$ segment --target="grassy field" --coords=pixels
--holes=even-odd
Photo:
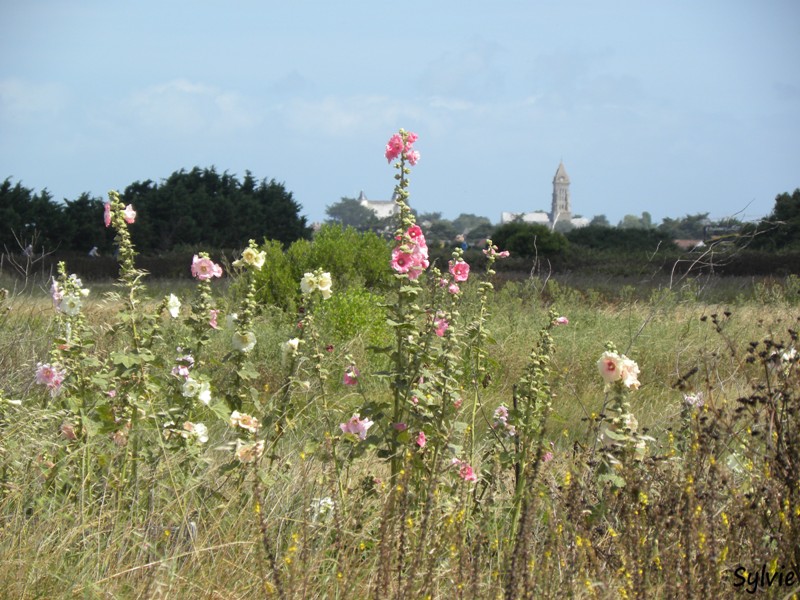
[[[219,329],[208,329],[201,345],[187,308],[198,301],[194,282],[153,282],[133,312],[125,296],[104,298],[105,292],[126,291],[111,284],[94,284],[81,309],[79,349],[58,350],[83,378],[55,396],[33,381],[38,364],[50,361],[61,332],[46,281],[4,279],[0,334],[0,596],[10,598],[395,598],[727,597],[757,589],[777,598],[800,593],[800,492],[797,481],[800,428],[796,331],[800,314],[797,278],[761,281],[688,277],[670,286],[664,281],[533,277],[496,286],[483,324],[485,356],[478,371],[468,325],[481,321],[480,284],[473,278],[463,285],[458,305],[447,314],[454,332],[431,340],[422,369],[432,374],[431,403],[452,402],[445,441],[432,415],[418,417],[431,442],[427,449],[397,433],[389,416],[376,408],[392,406],[392,357],[374,351],[398,340],[381,304],[397,300],[353,286],[313,305],[313,314],[289,315],[271,307],[257,306],[251,324],[258,342],[245,360],[230,352],[231,329],[222,322],[245,302],[242,288],[215,283],[210,301],[219,309]],[[187,405],[169,370],[189,343],[215,397],[209,407]],[[609,341],[639,366],[640,388],[607,387],[596,366]],[[211,410],[222,396],[262,421],[260,432],[249,438]],[[164,424],[191,415],[208,423],[208,442],[191,444]],[[339,425],[361,410],[377,423],[365,442],[343,435]],[[264,440],[265,455],[251,464],[232,459],[243,440]],[[495,410],[502,405],[511,408],[518,437],[500,435]],[[281,344],[302,334],[307,352],[287,366]],[[184,301],[183,319],[170,319],[161,300],[172,292]],[[477,480],[466,479],[451,467],[451,457],[470,461]],[[390,462],[380,451],[383,439],[406,443]],[[341,372],[351,363],[361,371],[357,386],[344,385]],[[151,349],[155,358],[129,366],[116,360]],[[634,415],[639,427],[617,428],[620,416]],[[569,319],[569,325],[552,326],[550,310]],[[112,388],[127,404],[112,404],[105,397]],[[543,329],[552,340],[552,349],[542,350]],[[435,290],[426,290],[418,302],[433,302]],[[686,403],[701,393],[702,407]]]

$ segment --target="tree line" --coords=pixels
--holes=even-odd
[[[676,240],[704,242],[726,241],[759,250],[800,249],[800,188],[791,193],[777,195],[773,212],[756,223],[744,223],[734,218],[711,220],[707,211],[678,218],[664,218],[659,225],[654,222],[649,212],[643,212],[641,216],[627,215],[614,227],[603,214],[592,218],[588,226],[580,228],[566,222],[558,222],[554,230],[547,226],[516,221],[494,226],[488,218],[464,213],[452,220],[444,219],[441,212],[416,213],[417,221],[423,228],[429,244],[441,246],[463,245],[470,246],[482,246],[484,240],[489,237],[500,246],[522,256],[551,255],[564,251],[571,245],[594,250],[609,250],[623,252],[673,248]],[[327,207],[328,222],[353,227],[360,231],[371,231],[383,234],[391,234],[396,226],[392,218],[378,219],[374,212],[354,198],[344,197],[340,201]]]
[[[310,238],[311,230],[305,216],[300,215],[301,207],[283,184],[271,179],[257,179],[248,170],[241,180],[227,172],[219,174],[214,168],[196,168],[177,171],[160,183],[149,180],[129,184],[121,195],[125,204],[132,204],[137,213],[136,226],[131,229],[132,238],[139,251],[145,253],[164,253],[175,249],[200,248],[219,249],[240,247],[249,239],[272,239],[287,245],[298,239]],[[31,245],[33,252],[74,251],[88,252],[94,245],[102,252],[113,252],[113,232],[103,226],[103,205],[107,199],[84,193],[74,200],[55,201],[46,189],[37,193],[8,177],[0,186],[0,243],[5,252],[19,252]]]

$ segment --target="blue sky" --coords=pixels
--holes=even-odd
[[[655,221],[701,212],[754,220],[771,212],[776,194],[800,188],[800,2],[775,0],[636,1],[536,0],[389,2],[378,0],[327,1],[83,0],[0,0],[0,175],[38,191],[46,187],[56,199],[75,198],[84,191],[99,197],[136,181],[161,180],[180,168],[211,167],[241,176],[246,171],[285,183],[312,222],[324,219],[326,206],[363,191],[371,199],[389,199],[394,182],[382,150],[391,133],[401,127],[418,132],[421,159],[411,178],[411,205],[421,211],[439,211],[451,219],[463,212],[484,215],[497,222],[501,211],[549,210],[553,173],[562,159],[571,178],[573,212],[587,216],[604,214],[615,224],[626,214],[651,213]]]

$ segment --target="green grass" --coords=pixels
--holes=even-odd
[[[90,454],[121,462],[128,450],[99,435],[82,446],[70,446],[58,432],[64,416],[32,382],[36,363],[46,360],[53,336],[51,303],[44,283],[2,281],[12,291],[0,320],[0,397],[22,403],[0,405],[0,596],[10,598],[250,598],[277,595],[274,559],[287,597],[357,598],[428,594],[435,598],[503,597],[509,558],[516,552],[528,555],[532,597],[602,597],[639,596],[703,595],[703,568],[719,571],[751,560],[756,566],[776,555],[769,545],[761,546],[736,528],[718,530],[722,512],[742,515],[737,527],[754,528],[778,510],[771,506],[736,512],[749,493],[742,474],[729,483],[730,496],[713,496],[715,460],[730,456],[731,449],[720,450],[701,426],[698,435],[709,444],[687,455],[684,468],[663,460],[644,470],[630,464],[628,490],[605,498],[592,484],[576,445],[591,446],[590,425],[605,403],[604,389],[595,364],[609,340],[641,366],[641,388],[631,395],[632,412],[655,439],[653,454],[669,456],[670,435],[681,427],[683,392],[675,383],[692,368],[698,369],[684,387],[705,393],[710,417],[726,424],[727,412],[761,375],[745,361],[748,342],[783,336],[798,323],[799,310],[790,293],[753,283],[705,280],[671,290],[655,284],[644,289],[605,280],[602,289],[562,281],[533,279],[499,288],[488,325],[495,342],[489,346],[491,382],[479,391],[488,418],[499,403],[508,405],[551,308],[570,319],[569,325],[555,328],[552,362],[553,410],[548,420],[546,443],[554,445],[555,460],[540,467],[530,501],[531,520],[522,547],[509,538],[507,504],[511,475],[503,473],[467,517],[466,491],[442,492],[442,502],[427,515],[391,509],[385,461],[368,455],[337,474],[331,460],[331,434],[367,398],[390,397],[386,384],[370,375],[387,367],[368,348],[390,338],[375,313],[379,299],[357,290],[319,315],[325,365],[330,371],[329,394],[324,403],[310,395],[296,398],[301,416],[290,422],[258,480],[247,470],[220,471],[230,459],[233,436],[223,424],[212,426],[209,443],[199,457],[168,452],[158,437],[148,438],[156,467],[141,470],[134,490],[112,467],[104,480],[85,468]],[[257,372],[255,401],[246,408],[256,413],[276,398],[284,377],[279,344],[297,334],[297,317],[264,306],[254,328],[258,341],[251,358]],[[729,548],[727,558],[714,557],[682,573],[695,587],[674,582],[653,566],[653,547],[660,549],[664,569],[685,569],[674,541],[699,543],[700,536]],[[111,284],[94,284],[85,314],[96,333],[98,353],[121,343],[108,329],[120,307],[101,299]],[[406,552],[406,568],[418,561],[416,580],[383,584],[385,539],[393,541],[392,565]],[[345,356],[353,357],[364,381],[356,391],[340,383]],[[154,303],[170,292],[190,294],[189,284],[163,281],[149,288]],[[326,495],[338,500],[336,514],[314,518],[311,503]],[[227,354],[229,331],[213,332],[207,351],[211,357]],[[466,285],[462,323],[476,315],[477,291]],[[231,377],[231,365],[220,359],[211,375],[215,390]],[[182,335],[180,327],[163,316],[161,336],[168,342]],[[658,530],[669,523],[682,534],[658,547]],[[711,594],[734,590],[730,582],[708,574]],[[680,496],[690,473],[706,496]],[[220,285],[215,300],[225,310],[236,302]],[[185,537],[187,514],[198,524],[194,541]],[[769,502],[779,492],[769,477],[762,493]],[[463,389],[465,416],[471,412],[472,388]],[[699,497],[697,516],[681,504]],[[677,526],[667,513],[660,503],[678,512]],[[477,429],[486,434],[491,423],[482,420]],[[720,332],[710,321],[718,314]]]

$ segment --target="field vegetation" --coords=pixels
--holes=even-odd
[[[619,278],[607,274],[555,276],[542,267],[513,278],[495,268],[511,258],[490,242],[470,268],[460,248],[442,258],[429,251],[406,201],[416,136],[402,131],[387,144],[387,159],[396,160],[401,217],[391,249],[349,229],[335,228],[286,252],[254,241],[223,265],[198,252],[184,266],[193,280],[148,280],[127,231],[136,227],[119,196],[111,192],[107,209],[120,251],[118,280],[86,284],[64,264],[51,280],[38,269],[3,279],[0,312],[0,594],[9,598],[715,598],[756,591],[787,598],[800,589],[800,438],[798,346],[800,278],[723,278],[698,268],[665,275],[660,269]]]

